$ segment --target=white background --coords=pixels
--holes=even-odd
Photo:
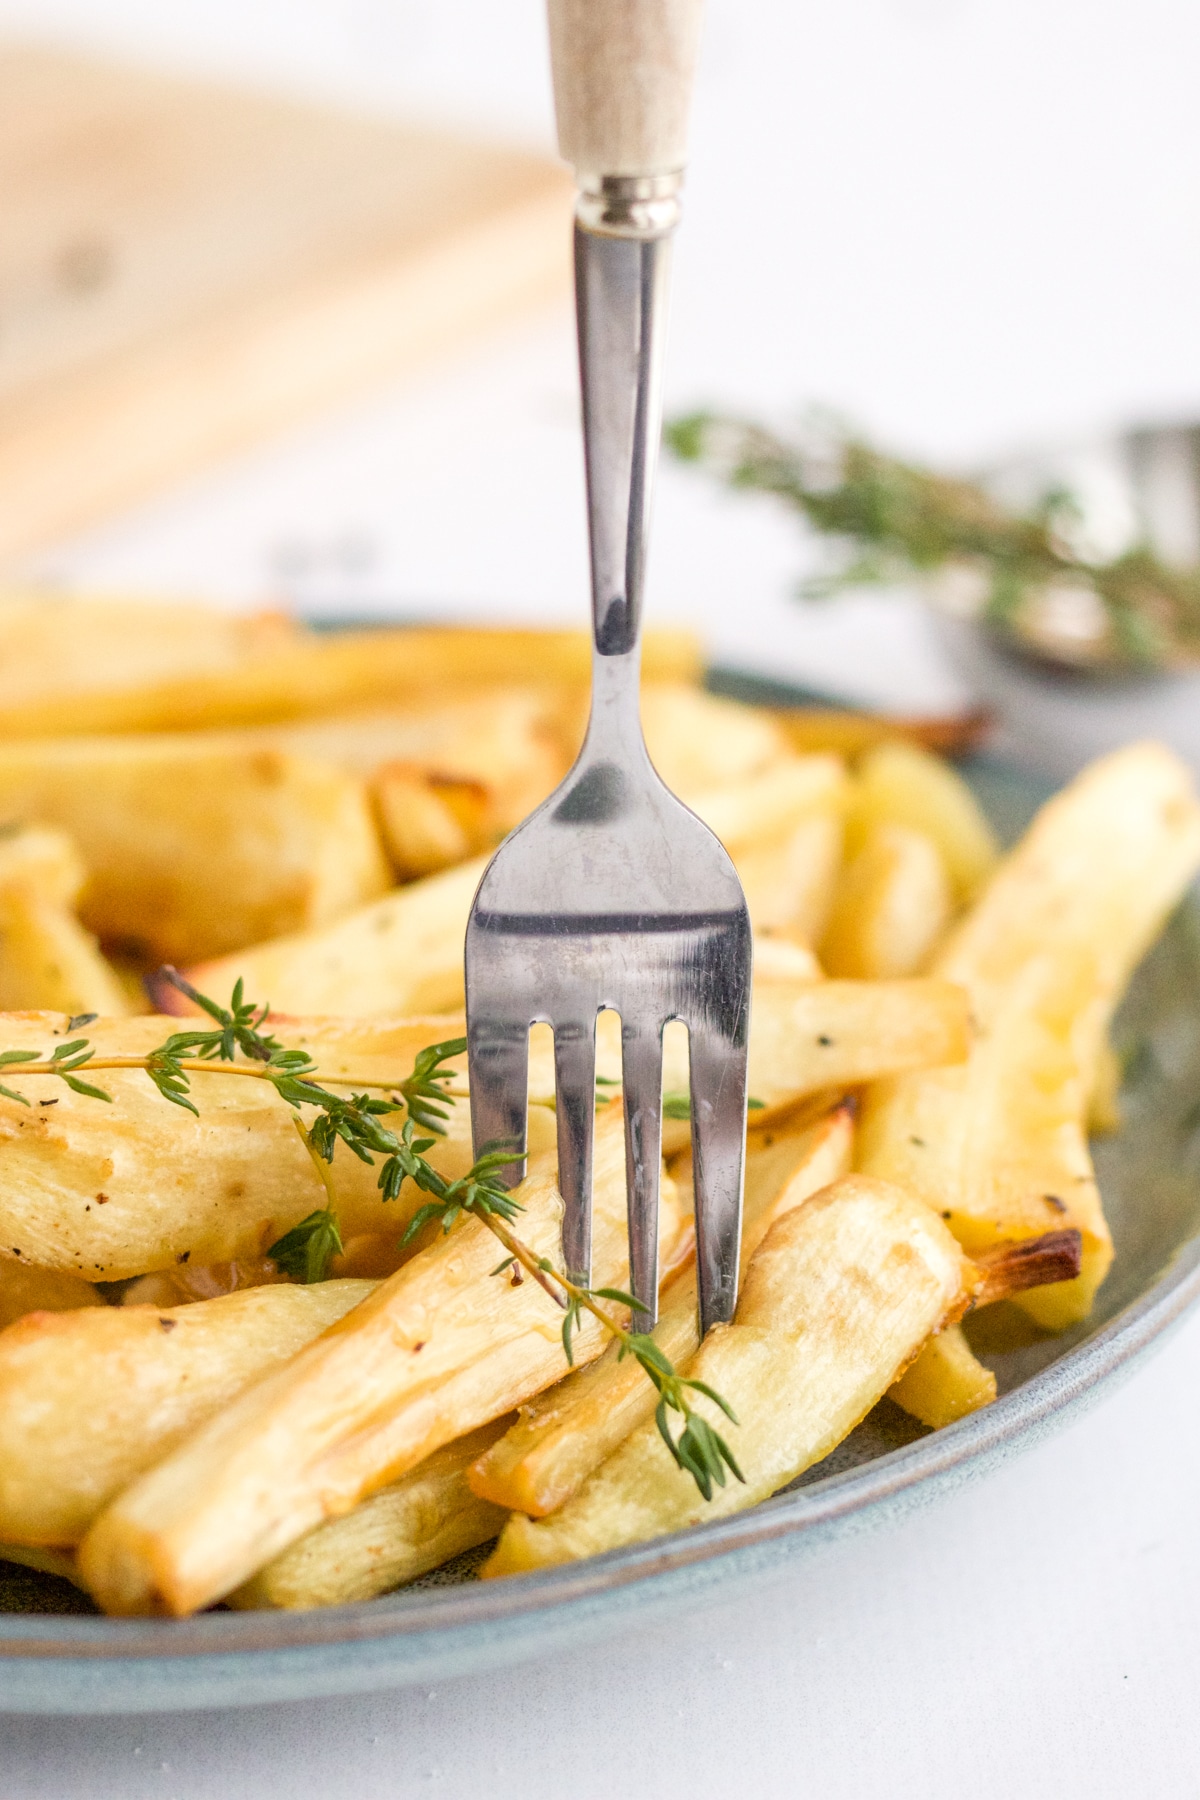
[[[1200,1790],[1197,1714],[1200,1322],[1093,1414],[994,1477],[896,1528],[831,1549],[770,1589],[645,1633],[631,1653],[615,1642],[485,1680],[374,1698],[179,1719],[0,1722],[0,1793],[8,1800],[389,1796],[691,1795],[846,1796],[1194,1797]],[[1124,422],[1200,416],[1200,8],[1174,0],[711,0],[686,226],[680,245],[668,400],[677,407],[713,400],[783,418],[803,402],[831,403],[898,447],[965,463]],[[583,528],[569,320],[560,310],[37,560],[40,578],[246,600],[285,593],[313,603],[540,619],[584,616]],[[0,0],[0,26],[548,143],[551,119],[539,0]],[[806,553],[794,528],[764,501],[728,500],[685,471],[664,470],[650,586],[652,615],[697,620],[721,654],[909,706],[949,704],[963,692],[914,608],[876,599],[814,617],[786,597]]]

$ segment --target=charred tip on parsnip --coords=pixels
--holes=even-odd
[[[973,1306],[977,1308],[1007,1298],[1016,1293],[1037,1287],[1074,1279],[1079,1275],[1082,1264],[1082,1233],[1076,1229],[1064,1229],[1028,1239],[1005,1243],[972,1259],[983,1276],[983,1283],[974,1297]]]

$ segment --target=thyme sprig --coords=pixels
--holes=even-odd
[[[802,597],[821,598],[854,586],[921,579],[957,610],[971,612],[998,636],[1050,660],[1069,666],[1118,669],[1194,662],[1200,654],[1200,569],[1171,567],[1140,541],[1109,561],[1092,554],[1081,529],[1083,513],[1076,498],[1064,488],[1051,488],[1026,512],[1007,509],[981,483],[937,473],[888,455],[828,419],[813,416],[790,438],[740,419],[699,412],[669,424],[665,443],[679,458],[700,464],[733,487],[771,492],[803,516],[835,549],[829,569],[801,585]]]
[[[730,1404],[705,1382],[679,1375],[651,1334],[627,1329],[599,1301],[608,1301],[637,1312],[637,1298],[615,1287],[591,1288],[577,1282],[525,1246],[498,1218],[487,1218],[488,1225],[510,1253],[492,1274],[499,1275],[519,1263],[563,1309],[562,1341],[568,1364],[574,1366],[573,1339],[585,1311],[591,1314],[618,1343],[618,1361],[631,1354],[660,1394],[654,1417],[661,1437],[678,1466],[693,1478],[706,1501],[711,1499],[714,1485],[725,1486],[727,1469],[739,1482],[745,1479],[725,1438],[690,1404],[689,1391],[701,1393],[715,1403],[732,1423],[739,1422]],[[672,1435],[670,1413],[679,1414],[683,1426],[678,1436]],[[422,1208],[428,1218],[434,1215],[434,1208]]]
[[[444,1130],[454,1096],[450,1063],[467,1049],[465,1038],[452,1039],[424,1047],[404,1079],[380,1082],[320,1075],[314,1059],[304,1050],[287,1048],[264,1029],[270,1009],[246,1000],[242,980],[236,982],[228,1008],[220,1006],[168,966],[158,973],[213,1020],[213,1027],[181,1030],[144,1056],[99,1056],[85,1037],[72,1037],[48,1055],[18,1049],[0,1053],[0,1067],[59,1078],[78,1094],[111,1103],[112,1095],[80,1076],[78,1070],[141,1069],[166,1101],[200,1116],[191,1095],[192,1078],[202,1072],[265,1080],[293,1111],[293,1121],[325,1191],[326,1202],[271,1245],[268,1253],[290,1278],[310,1283],[326,1279],[332,1259],[343,1251],[331,1165],[339,1143],[366,1164],[379,1166],[377,1185],[385,1202],[398,1198],[406,1179],[430,1197],[415,1212],[401,1243],[406,1245],[435,1220],[446,1233],[464,1216],[476,1217],[498,1238],[508,1254],[495,1273],[520,1265],[563,1310],[562,1342],[568,1365],[573,1365],[573,1339],[586,1310],[619,1343],[618,1357],[633,1355],[659,1394],[655,1420],[677,1466],[692,1476],[706,1501],[729,1474],[744,1479],[727,1442],[690,1403],[689,1393],[702,1393],[736,1423],[730,1404],[704,1382],[680,1376],[651,1335],[627,1329],[601,1302],[637,1310],[636,1298],[616,1288],[591,1288],[538,1257],[510,1228],[524,1208],[501,1176],[518,1158],[511,1145],[488,1146],[463,1176],[448,1180],[424,1156]],[[27,1096],[2,1084],[0,1094],[27,1106]],[[383,1120],[401,1111],[406,1116],[398,1132]],[[313,1107],[317,1116],[306,1126],[300,1108]],[[671,1430],[673,1412],[683,1422],[677,1436]],[[69,1021],[72,1029],[93,1021],[83,1016]],[[350,1086],[349,1096],[332,1090]]]

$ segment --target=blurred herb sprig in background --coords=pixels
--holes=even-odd
[[[1200,655],[1200,569],[1168,566],[1143,542],[1106,561],[1089,557],[1079,504],[1068,490],[1052,488],[1025,512],[1007,509],[979,482],[935,472],[889,455],[827,418],[813,415],[788,438],[752,422],[699,411],[667,424],[666,445],[678,458],[701,466],[732,487],[774,493],[828,541],[829,566],[800,585],[805,598],[818,599],[861,585],[919,582],[935,602],[960,616],[971,616],[1011,646],[1060,665],[1097,671],[1163,667],[1194,662]]]

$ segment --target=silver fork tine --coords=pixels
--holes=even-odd
[[[657,1321],[658,1283],[658,1221],[662,1110],[662,1024],[652,1021],[622,1020],[623,1092],[625,1123],[630,1289],[641,1305],[633,1322],[636,1329],[648,1332]]]
[[[740,1031],[728,1034],[705,1022],[690,1029],[690,1075],[697,1276],[701,1333],[732,1318],[736,1303],[743,1189],[747,1045],[744,1013]]]
[[[591,1214],[593,1133],[595,1108],[596,1019],[594,1015],[589,1022],[556,1023],[554,1039],[559,1190],[564,1203],[562,1250],[567,1273],[591,1283]]]
[[[500,1172],[500,1180],[511,1188],[524,1177],[527,1130],[529,1025],[484,1011],[472,1012],[468,1022],[468,1053],[470,1073],[473,1147],[477,1158],[486,1148],[510,1144],[520,1157]]]

